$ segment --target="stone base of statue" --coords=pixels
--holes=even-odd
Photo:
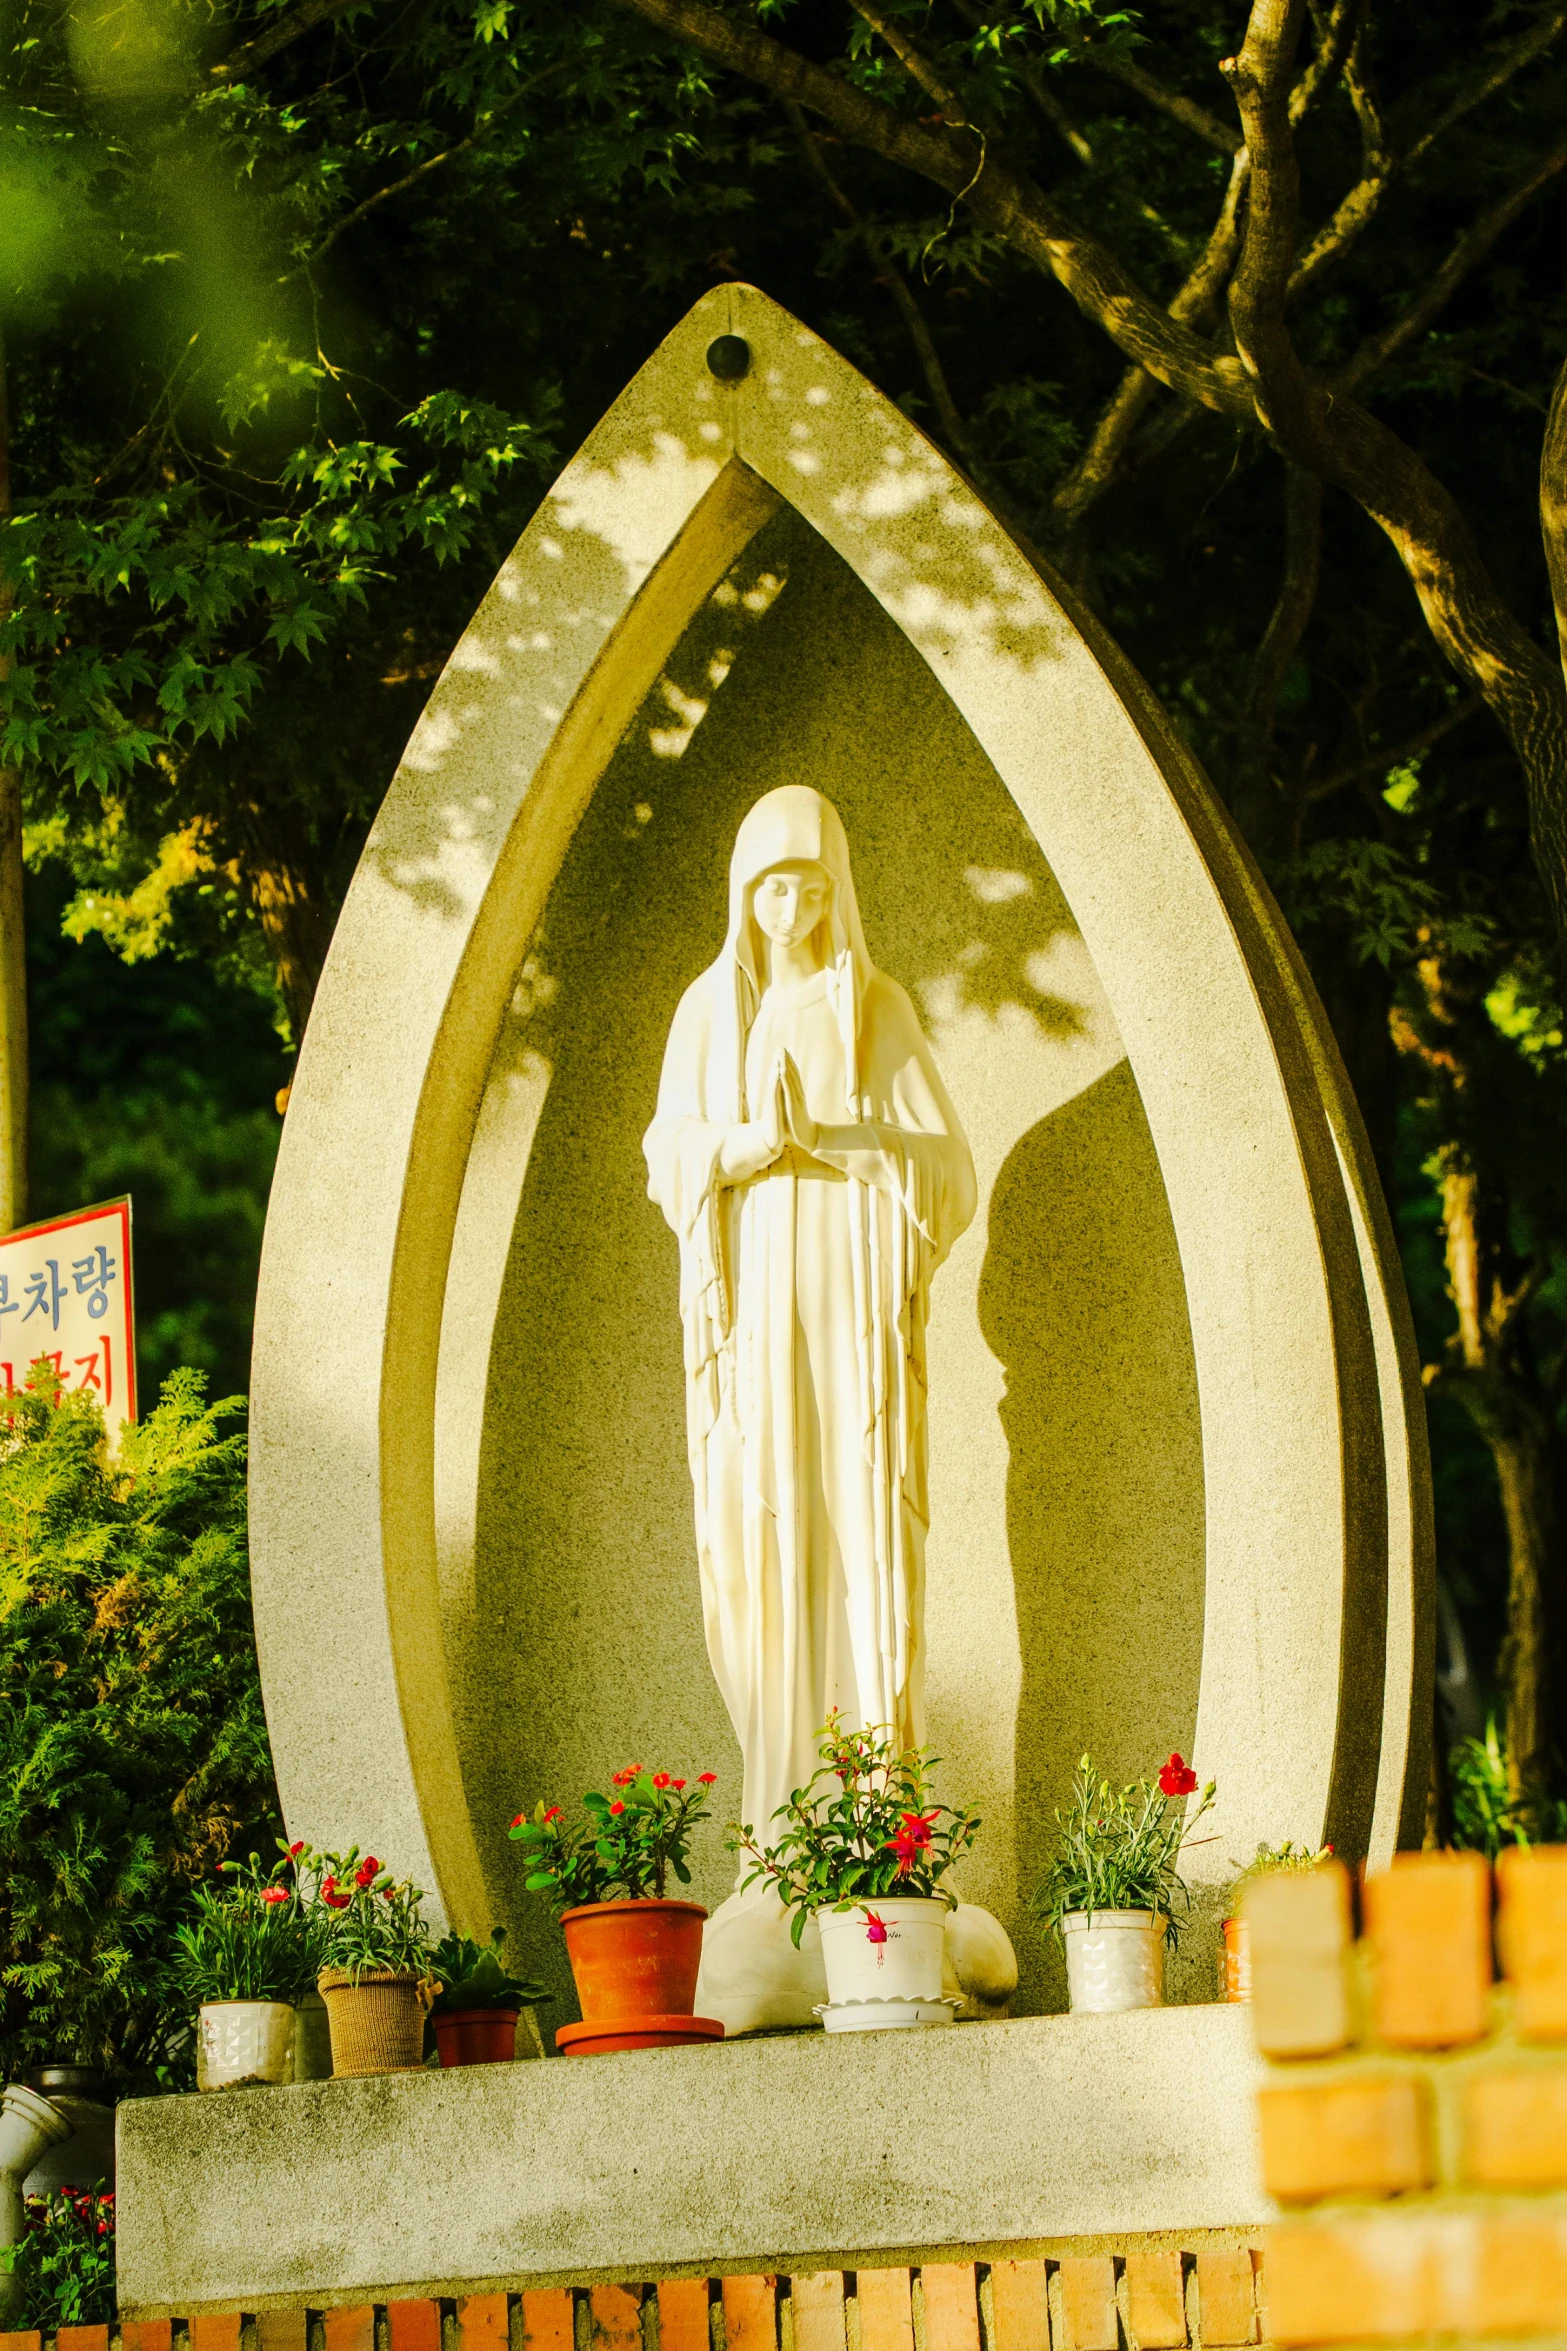
[[[829,1995],[816,1920],[808,1920],[797,1949],[791,1938],[791,1921],[772,1887],[764,1884],[731,1895],[706,1922],[696,2000],[698,2012],[723,2020],[728,2039],[756,2032],[816,2028]],[[946,1919],[942,1994],[957,2001],[961,2018],[1003,2017],[1019,1979],[1015,1953],[1004,1928],[993,1915],[979,1906],[961,1903]]]

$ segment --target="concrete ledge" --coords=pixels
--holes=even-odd
[[[376,2077],[275,2090],[133,2102],[119,2107],[119,2298],[124,2317],[346,2304],[547,2284],[762,2269],[795,2270],[1027,2251],[1134,2234],[1252,2229],[1274,2216],[1261,2184],[1255,2133],[1256,2060],[1245,2008],[1208,2005],[1093,2019],[1058,2017],[856,2037],[780,2036],[696,2049]]]

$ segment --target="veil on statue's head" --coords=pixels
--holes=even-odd
[[[711,971],[715,989],[712,1075],[732,1093],[726,1110],[735,1120],[746,1116],[744,1069],[746,1040],[767,981],[751,907],[752,886],[767,872],[784,863],[816,863],[826,871],[831,887],[825,922],[828,932],[827,983],[844,1049],[846,1114],[853,1119],[867,1114],[860,1101],[859,1064],[860,1015],[867,987],[875,970],[867,952],[854,888],[847,837],[837,809],[811,786],[785,785],[765,794],[747,813],[738,830],[730,862],[728,930],[723,951]]]

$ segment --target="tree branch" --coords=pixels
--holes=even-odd
[[[1245,234],[1240,259],[1230,283],[1228,309],[1238,355],[1251,384],[1258,417],[1293,455],[1309,396],[1307,378],[1284,323],[1284,311],[1299,218],[1299,174],[1289,118],[1289,76],[1305,12],[1303,0],[1254,0],[1242,51],[1220,64],[1235,93],[1252,168]]]
[[[352,10],[371,4],[371,0],[301,0],[301,4],[288,14],[279,17],[250,40],[238,46],[208,72],[213,82],[236,81],[266,62],[304,34]]]
[[[1384,777],[1393,769],[1435,745],[1484,707],[1480,697],[1474,694],[1455,703],[1439,717],[1400,742],[1343,767],[1307,787],[1305,798],[1314,804],[1343,788]]]
[[[1335,391],[1357,391],[1401,349],[1425,333],[1457,288],[1517,218],[1567,166],[1567,139],[1565,135],[1512,190],[1492,205],[1466,231],[1419,297],[1388,327],[1366,339],[1332,379]]]
[[[1563,366],[1555,387],[1542,447],[1540,494],[1541,527],[1551,587],[1563,668],[1567,673],[1567,362]]]

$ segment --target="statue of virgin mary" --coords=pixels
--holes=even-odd
[[[833,1707],[854,1727],[889,1726],[904,1745],[923,1741],[923,1556],[927,1523],[926,1330],[930,1279],[976,1211],[973,1160],[906,990],[873,964],[865,946],[842,819],[816,789],[792,784],[766,794],[741,822],[730,865],[728,932],[718,957],[683,995],[668,1039],[655,1118],[644,1140],[651,1195],[679,1239],[690,1464],[708,1652],[744,1757],[741,1817],[765,1839],[774,1815],[816,1770],[818,1731]],[[771,1888],[733,1895],[708,1923],[699,2005],[734,2031],[805,2022],[825,1989],[813,1931],[797,1954]]]

